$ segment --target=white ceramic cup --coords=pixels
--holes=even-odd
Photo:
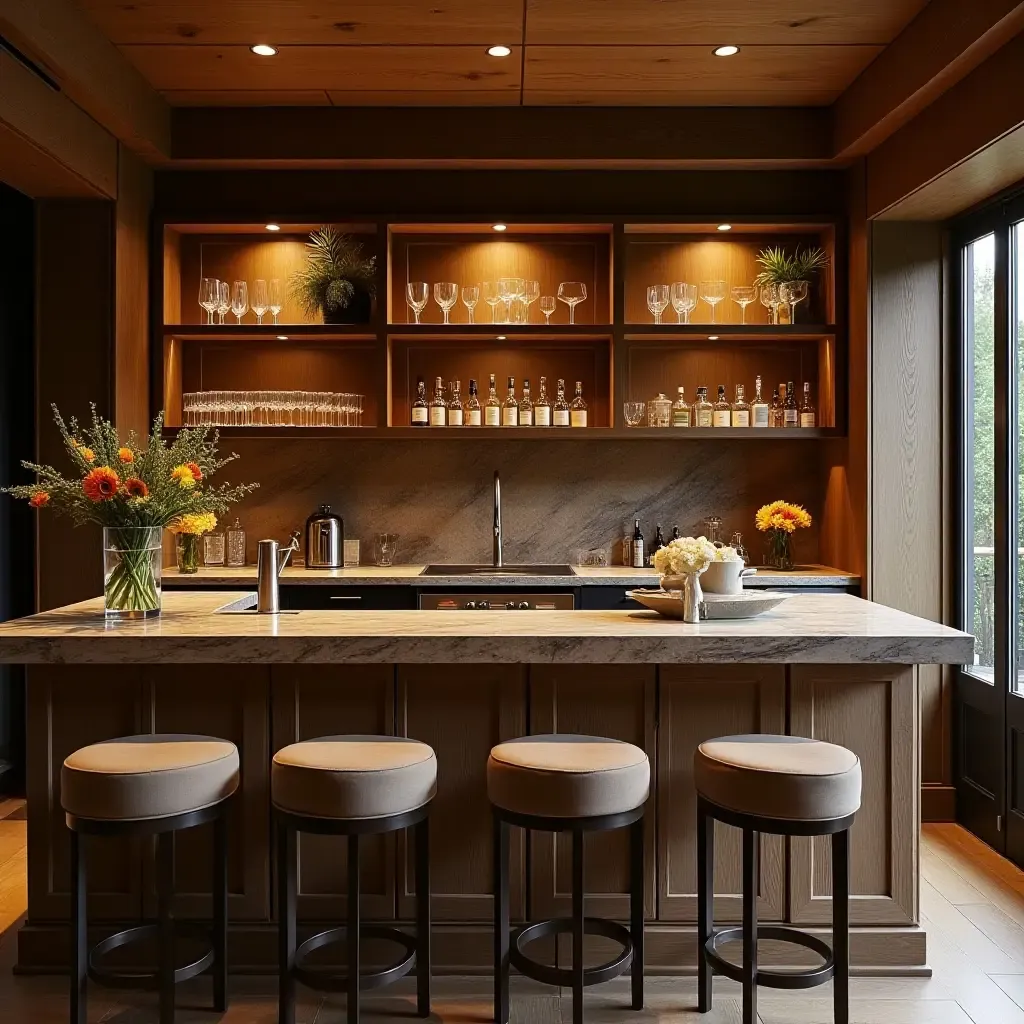
[[[700,583],[703,590],[709,593],[733,595],[743,593],[743,577],[756,575],[756,569],[746,568],[742,559],[733,561],[712,561],[700,578]]]

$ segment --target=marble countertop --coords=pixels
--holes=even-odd
[[[164,594],[162,616],[149,620],[105,622],[99,598],[0,625],[0,663],[73,663],[595,663],[960,663],[973,659],[973,637],[954,629],[845,594],[796,594],[773,611],[754,619],[685,624],[645,611],[304,611],[263,616],[250,612],[217,612],[228,604],[251,601],[251,594],[177,591]]]
[[[551,587],[606,586],[656,586],[660,575],[653,569],[639,569],[621,566],[603,567],[573,567],[576,576],[524,576],[520,574],[500,576],[421,576],[424,565],[397,565],[388,567],[364,566],[341,569],[311,569],[287,566],[280,581],[285,585],[341,585],[364,586],[399,585],[423,587],[508,587],[539,586]],[[759,568],[757,575],[746,579],[745,586],[763,587],[856,586],[861,582],[859,576],[826,566],[807,565],[788,572]],[[183,575],[171,566],[163,569],[163,584],[168,588],[201,587],[205,586],[254,588],[256,584],[256,566],[200,568],[196,574]]]

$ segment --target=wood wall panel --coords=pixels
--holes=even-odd
[[[851,923],[857,925],[912,924],[918,921],[918,837],[920,802],[918,760],[918,707],[915,668],[906,666],[825,666],[791,665],[790,733],[839,744],[853,751],[862,763],[862,803],[851,831]],[[798,925],[831,921],[831,880],[830,839],[824,837],[791,839],[789,919]]]
[[[659,780],[658,803],[659,827],[658,852],[658,921],[697,922],[696,816],[696,794],[693,778],[693,758],[697,745],[713,736],[755,733],[784,733],[786,729],[786,687],[784,666],[775,665],[715,666],[662,666],[660,670],[660,705],[658,751]],[[715,830],[715,922],[740,921],[742,914],[742,858],[740,830],[718,823]],[[782,836],[761,836],[761,880],[757,912],[763,920],[781,920],[785,917],[786,845]]]

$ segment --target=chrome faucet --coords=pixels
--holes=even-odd
[[[258,586],[256,612],[263,614],[275,614],[280,613],[279,577],[293,552],[299,549],[299,531],[292,531],[290,544],[282,549],[276,540],[268,539],[259,541],[257,562],[258,576]]]
[[[502,532],[501,509],[501,493],[499,472],[495,469],[493,485],[493,538],[492,563],[495,568],[503,566],[502,555]]]

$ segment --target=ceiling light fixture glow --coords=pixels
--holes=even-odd
[[[740,47],[736,45],[729,44],[716,47],[713,51],[713,55],[720,57],[726,57],[735,55],[739,53]]]
[[[715,341],[719,340],[719,336],[717,335],[709,335],[708,338],[709,341]]]
[[[288,336],[279,335],[278,337],[277,335],[277,340],[285,341],[289,340]]]
[[[266,230],[273,232],[276,232],[280,230],[280,226],[275,223],[268,223],[266,226]]]
[[[503,335],[498,335],[497,337],[496,335],[496,340],[502,341],[507,340],[507,337]]]
[[[487,54],[493,57],[497,57],[502,58],[507,57],[511,54],[511,50],[508,46],[502,44],[490,46],[487,50]]]
[[[727,223],[717,225],[717,230],[721,232],[726,232],[732,230],[732,225]]]
[[[493,225],[493,230],[499,232],[503,232],[507,230],[507,225],[503,223],[497,223]]]
[[[257,55],[267,57],[276,55],[278,52],[276,48],[267,44],[257,44],[250,46],[251,53],[252,52]]]

